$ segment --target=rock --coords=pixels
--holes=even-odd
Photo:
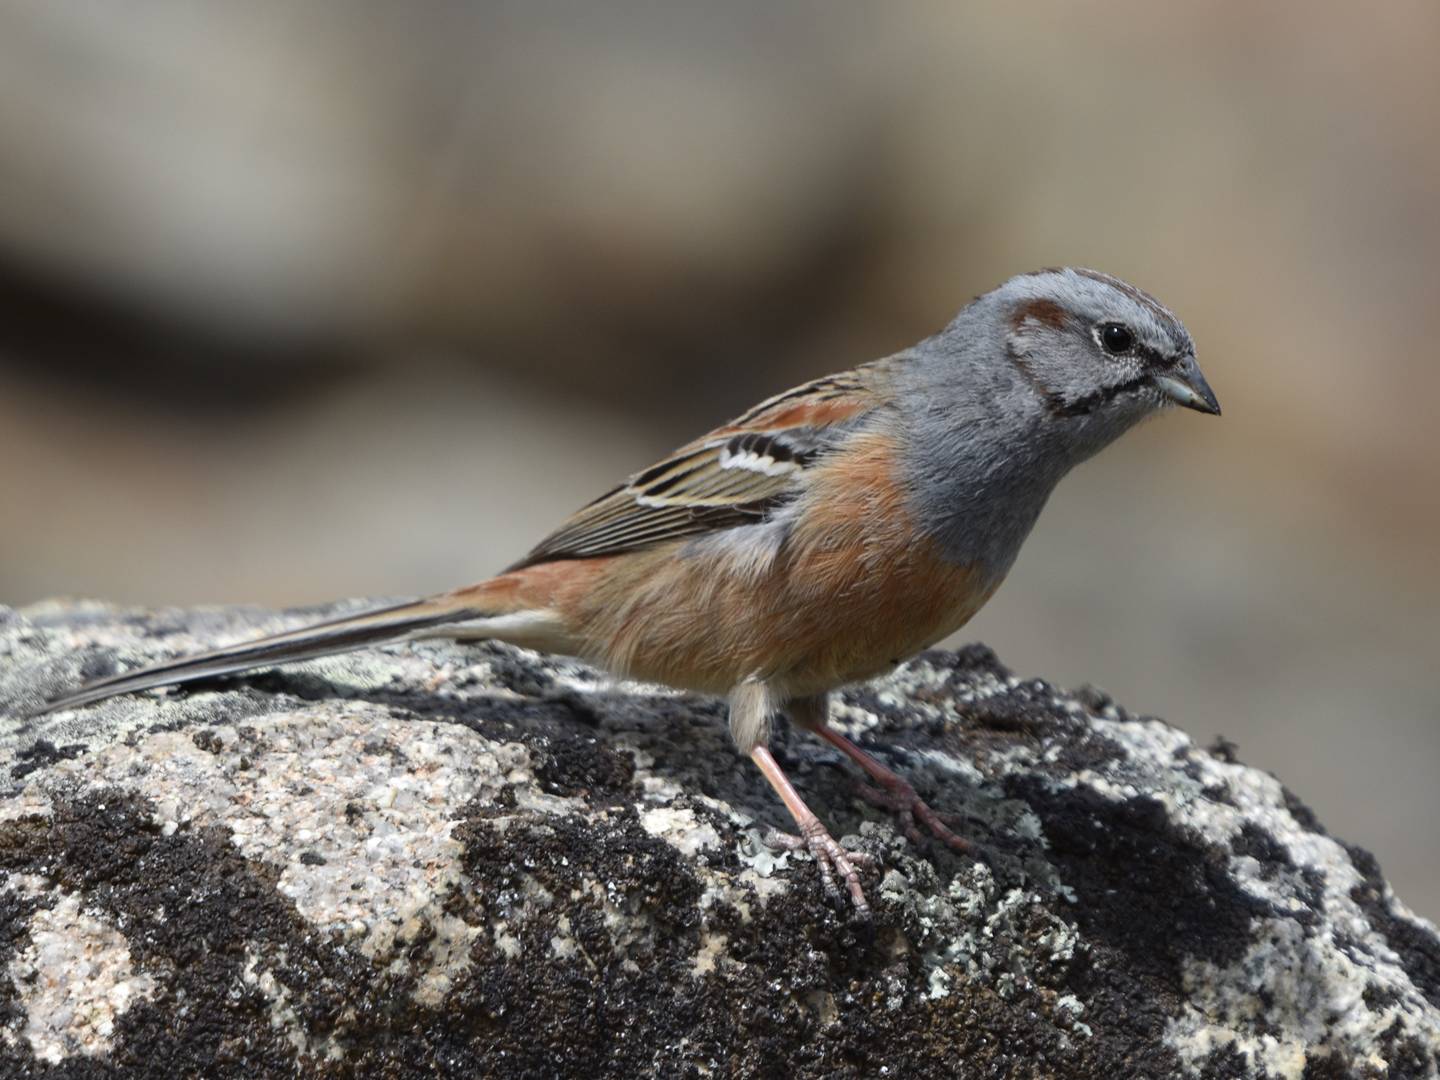
[[[757,772],[729,748],[722,702],[611,682],[579,664],[497,645],[406,644],[26,721],[20,716],[41,699],[86,677],[315,617],[322,612],[128,612],[97,605],[52,605],[0,614],[0,707],[5,788],[0,806],[0,1072],[19,1077],[56,1065],[120,1075],[324,1075],[964,1077],[1435,1077],[1440,1071],[1440,934],[1393,896],[1372,856],[1330,836],[1276,779],[1237,762],[1232,744],[1206,749],[1162,720],[1131,715],[1095,690],[1071,693],[1011,675],[984,647],[919,656],[885,680],[844,693],[837,722],[902,771],[988,851],[983,863],[908,842],[893,823],[853,796],[852,768],[815,739],[780,730],[775,753],[837,837],[884,860],[866,881],[876,915],[868,925],[826,900],[808,858],[767,851],[758,836],[788,821]]]

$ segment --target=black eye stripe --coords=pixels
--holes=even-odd
[[[1070,403],[1056,403],[1052,405],[1051,411],[1054,416],[1075,417],[1087,415],[1099,407],[1123,395],[1143,388],[1149,384],[1149,376],[1141,376],[1116,385],[1096,391]]]
[[[1179,353],[1169,354],[1160,352],[1150,346],[1140,345],[1133,350],[1133,354],[1142,360],[1146,366],[1154,368],[1166,368],[1176,366],[1180,361],[1182,357]]]

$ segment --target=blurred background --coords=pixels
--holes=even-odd
[[[987,640],[1015,670],[1071,685],[1089,681],[1208,740],[1221,733],[1295,789],[1336,833],[1376,851],[1400,894],[1423,915],[1440,917],[1440,691],[1440,450],[1437,445],[1440,189],[1440,7],[1433,3],[987,4],[547,4],[137,0],[127,5],[0,3],[0,603],[70,594],[141,605],[248,602],[279,607],[348,596],[422,594],[489,575],[602,488],[773,390],[904,347],[941,326],[965,301],[1017,271],[1070,262],[1105,269],[1158,294],[1188,322],[1225,417],[1171,416],[1134,434],[1063,483],[1005,588],[962,637]]]

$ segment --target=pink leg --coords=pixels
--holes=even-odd
[[[857,913],[868,918],[870,909],[861,886],[857,867],[874,865],[874,858],[864,853],[847,851],[839,846],[813,812],[809,809],[765,745],[761,744],[751,749],[750,756],[785,804],[800,829],[800,837],[773,832],[767,841],[794,850],[807,849],[816,860],[827,893],[838,899],[840,894],[835,881],[836,873],[844,880]]]
[[[879,786],[860,785],[860,793],[868,800],[897,814],[908,837],[917,844],[921,838],[917,823],[924,824],[932,834],[958,852],[972,852],[973,845],[952,831],[935,811],[922,800],[908,781],[881,763],[851,740],[828,724],[826,698],[820,697],[791,702],[790,710],[795,721],[838,749],[860,766]]]

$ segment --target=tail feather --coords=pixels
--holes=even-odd
[[[443,625],[477,617],[482,614],[449,595],[360,613],[188,656],[93,681],[70,694],[47,702],[35,715],[83,706],[112,696],[185,683],[290,662],[332,655],[417,634]]]

